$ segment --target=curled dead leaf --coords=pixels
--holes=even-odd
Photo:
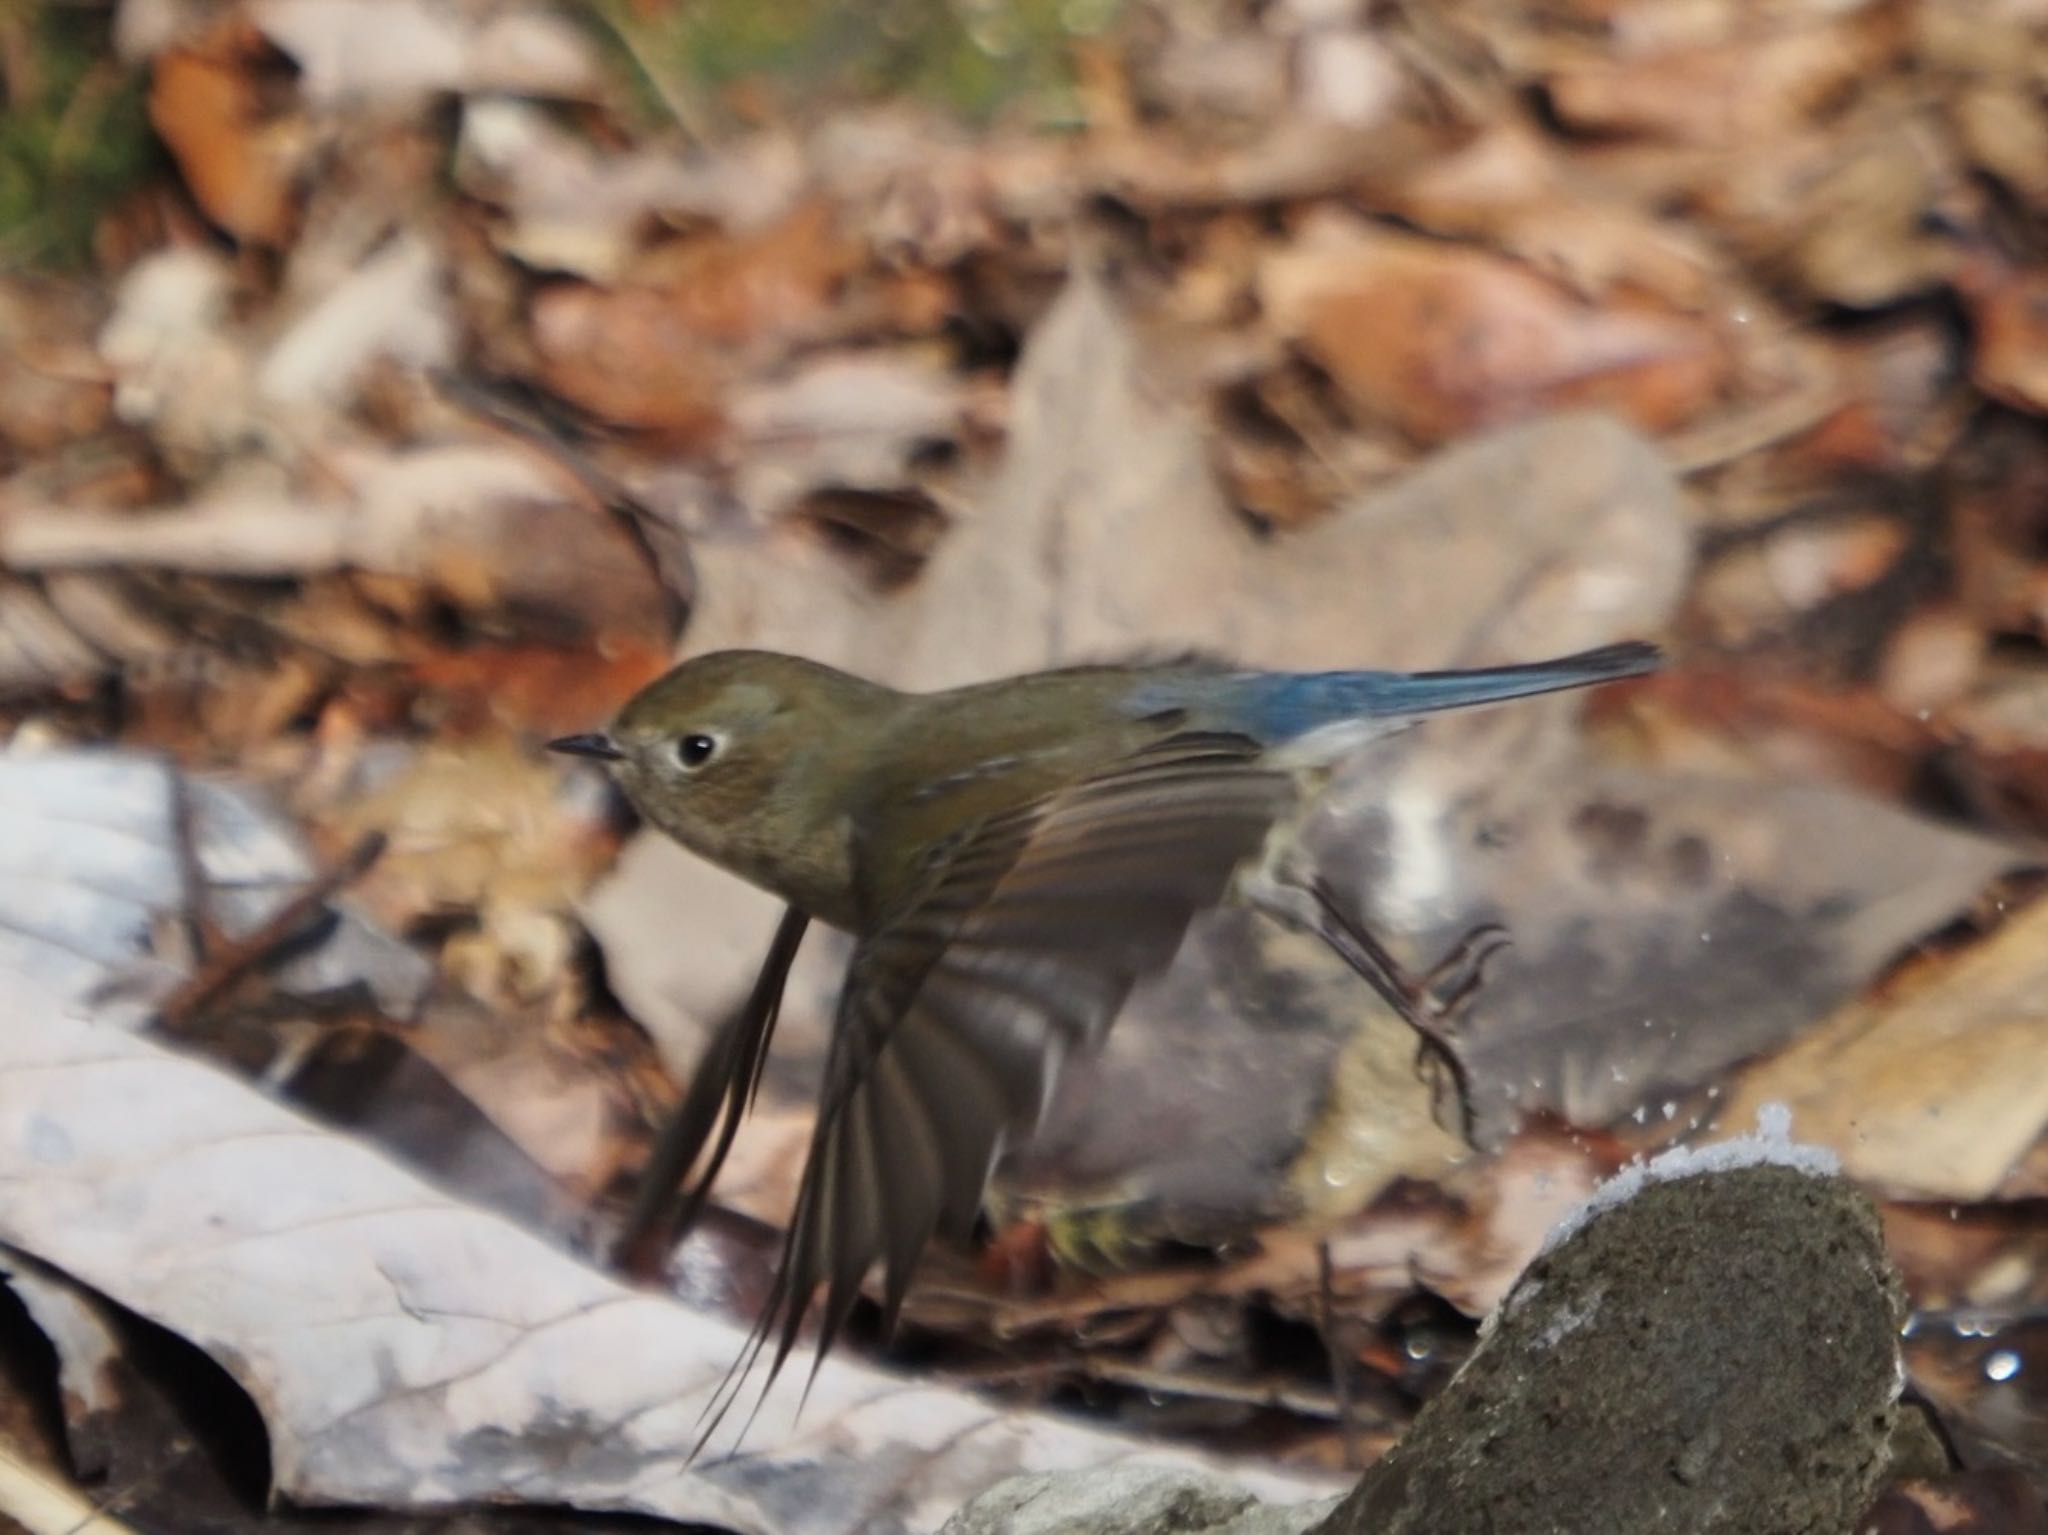
[[[195,44],[166,50],[155,62],[148,103],[150,122],[172,153],[193,196],[210,220],[241,242],[279,247],[289,240],[297,218],[296,184],[302,147],[299,130],[289,117],[275,114],[255,74],[266,48],[262,36],[246,23],[231,17]]]
[[[1725,343],[1706,322],[1649,300],[1582,301],[1522,265],[1485,252],[1388,235],[1349,233],[1273,255],[1260,273],[1260,295],[1275,323],[1332,377],[1356,410],[1429,442],[1549,410],[1577,406],[1605,406],[1654,431],[1684,423],[1711,406],[1729,382],[1731,359]]]
[[[839,233],[831,208],[811,202],[766,229],[742,235],[702,233],[646,253],[616,286],[563,282],[544,290],[535,303],[532,327],[542,383],[562,396],[611,423],[701,440],[716,431],[723,420],[723,395],[736,349],[790,341],[818,326],[832,298],[854,267],[856,246]]]
[[[1984,258],[1972,262],[1962,273],[1958,284],[1969,313],[1974,338],[1969,367],[1973,381],[1991,397],[2036,414],[2048,413],[2048,268],[2012,268]]]
[[[2037,902],[1987,939],[1957,955],[1933,959],[1882,994],[1849,1003],[1809,1036],[1744,1074],[1723,1107],[1722,1124],[1745,1125],[1763,1103],[1781,1102],[1791,1107],[1801,1139],[1833,1148],[1850,1176],[1909,1198],[1963,1200],[1995,1198],[2002,1182],[2048,1128],[2048,1012],[2043,1006],[2048,905]]]

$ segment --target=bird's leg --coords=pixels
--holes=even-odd
[[[1372,953],[1406,989],[1416,1008],[1439,1020],[1449,1019],[1470,1000],[1484,982],[1486,964],[1511,942],[1505,929],[1497,923],[1481,923],[1468,930],[1439,961],[1418,979],[1409,978],[1383,946],[1363,926],[1347,917],[1328,883],[1316,877],[1310,885],[1320,907],[1330,920],[1347,928],[1358,945]]]
[[[1469,1140],[1473,1127],[1469,1074],[1446,1024],[1451,1012],[1468,1000],[1482,981],[1485,962],[1506,943],[1506,934],[1495,924],[1484,924],[1467,933],[1444,959],[1421,979],[1411,978],[1384,946],[1344,911],[1325,880],[1282,873],[1255,878],[1243,892],[1249,903],[1286,924],[1314,934],[1351,967],[1416,1033],[1422,1055],[1435,1059],[1447,1074],[1458,1100],[1460,1125]]]

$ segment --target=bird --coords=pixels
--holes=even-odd
[[[876,1265],[884,1330],[893,1330],[921,1255],[935,1238],[970,1239],[992,1170],[1046,1115],[1064,1063],[1098,1048],[1133,986],[1168,965],[1197,913],[1235,902],[1319,936],[1432,1043],[1429,988],[1405,975],[1305,864],[1295,835],[1333,769],[1361,748],[1428,715],[1638,676],[1661,665],[1655,645],[1628,641],[1547,661],[1466,670],[1293,672],[1240,669],[1210,658],[1071,666],[933,692],[904,692],[809,659],[761,650],[718,650],[684,661],[631,697],[607,729],[550,740],[551,751],[599,761],[644,820],[682,846],[784,901],[786,909],[751,997],[716,1030],[643,1176],[618,1257],[644,1275],[696,1220],[761,1080],[788,970],[812,920],[855,940],[835,1009],[814,1130],[773,1280],[735,1372],[743,1376],[773,1339],[764,1399],[823,1289],[814,1359],[823,1361]]]

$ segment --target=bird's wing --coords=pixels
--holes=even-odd
[[[1136,980],[1168,965],[1193,915],[1223,899],[1235,868],[1253,855],[1296,793],[1291,776],[1262,765],[1262,747],[1241,735],[1187,733],[1167,738],[1020,809],[990,818],[936,850],[928,887],[907,912],[857,946],[840,1001],[814,1135],[779,1269],[743,1367],[771,1336],[776,1340],[770,1382],[791,1348],[819,1285],[827,1285],[817,1354],[828,1349],[874,1262],[885,1263],[885,1316],[892,1325],[916,1260],[936,1230],[965,1234],[973,1224],[987,1177],[1006,1140],[1037,1126],[1065,1053],[1100,1041]]]

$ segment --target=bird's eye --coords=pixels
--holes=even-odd
[[[702,733],[693,733],[681,737],[676,744],[676,757],[684,768],[693,770],[702,767],[716,754],[720,743],[715,736]]]

